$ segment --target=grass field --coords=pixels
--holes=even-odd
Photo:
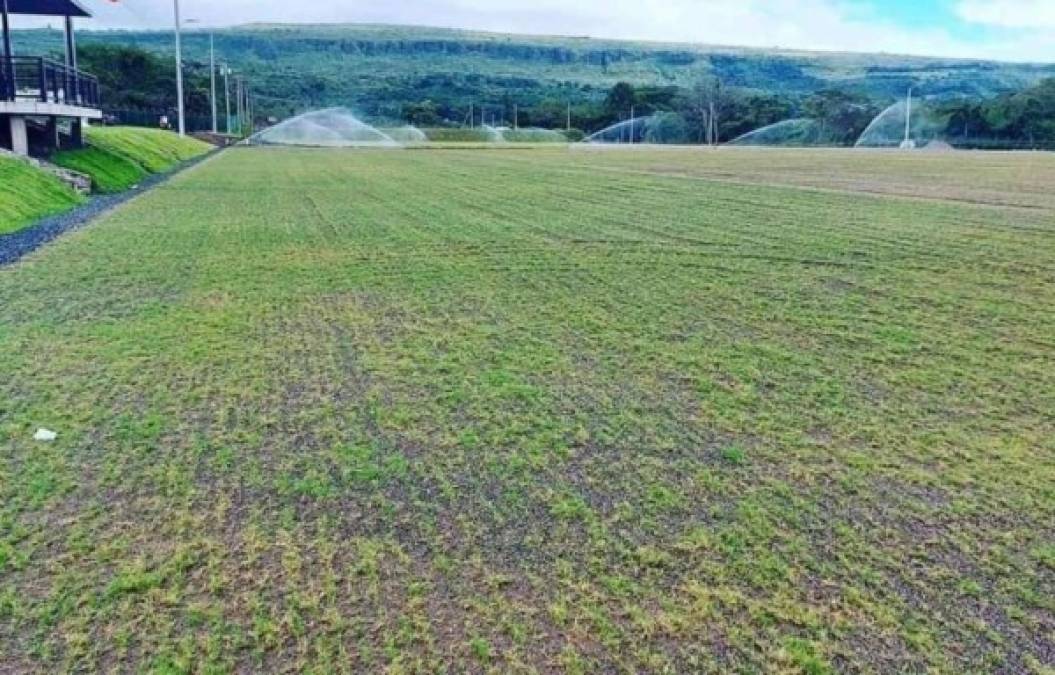
[[[1055,663],[1055,280],[1055,157],[1048,155],[657,151],[311,151],[236,149],[220,155],[0,273],[0,671],[278,672],[1050,672]],[[59,432],[53,445],[31,440],[38,426]]]

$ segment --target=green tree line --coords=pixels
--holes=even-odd
[[[653,118],[645,140],[675,143],[723,143],[767,125],[794,118],[814,120],[819,131],[815,142],[828,145],[851,145],[890,101],[850,88],[827,88],[805,93],[772,92],[728,83],[721,78],[705,74],[689,84],[639,85],[621,81],[606,89],[569,83],[543,86],[528,78],[501,77],[470,73],[462,75],[432,74],[404,82],[401,87],[375,91],[361,103],[362,112],[380,122],[409,123],[424,127],[458,126],[472,122],[551,128],[572,127],[590,134],[631,116]],[[960,96],[936,104],[943,139],[967,147],[1055,147],[1055,77],[1019,91],[990,97]],[[94,43],[78,47],[80,66],[99,77],[103,100],[109,109],[163,112],[175,109],[175,76],[171,61],[138,46]],[[326,105],[334,99],[330,81],[310,74],[295,78],[295,85],[284,75],[263,73],[255,77],[260,123]],[[192,60],[184,66],[187,114],[203,116],[210,114],[208,66]]]

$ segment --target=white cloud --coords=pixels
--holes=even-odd
[[[215,26],[255,22],[376,22],[443,26],[507,32],[572,35],[716,44],[868,52],[883,52],[1031,61],[1055,61],[1055,39],[1035,27],[1046,22],[1055,27],[1055,0],[959,0],[957,8],[964,20],[1024,28],[1000,32],[1002,36],[976,40],[959,39],[947,26],[905,27],[882,15],[881,5],[849,0],[574,0],[386,0],[378,3],[359,0],[232,0],[181,0],[184,15]],[[89,23],[95,27],[164,28],[171,24],[171,0],[122,0],[117,5],[106,0],[83,0],[98,16]]]
[[[1051,0],[961,0],[956,7],[956,12],[959,17],[968,22],[1005,28],[1030,30],[1047,29],[1055,30],[1055,1]]]

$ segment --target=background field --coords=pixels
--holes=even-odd
[[[393,672],[830,671],[1044,672],[1055,664],[1055,217],[1055,159],[1050,155],[545,150],[344,152],[238,149],[227,152],[0,273],[0,651],[11,671],[134,668],[164,672],[389,670]],[[59,431],[52,446],[30,440],[38,425]]]

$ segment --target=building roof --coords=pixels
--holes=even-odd
[[[76,0],[7,0],[7,4],[9,13],[19,15],[54,16],[88,17],[92,15]]]

